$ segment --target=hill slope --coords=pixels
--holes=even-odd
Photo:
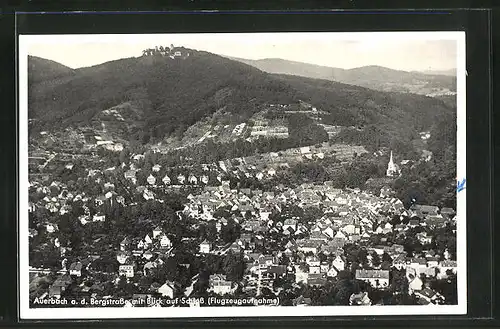
[[[76,73],[74,70],[70,68],[56,62],[38,57],[34,56],[28,56],[28,78],[31,83],[35,83],[43,81],[47,81],[65,77],[72,76]]]
[[[233,59],[253,66],[265,72],[277,74],[283,74],[300,76],[319,79],[323,79],[361,86],[382,91],[408,92],[425,95],[437,92],[456,92],[456,78],[448,75],[426,74],[418,72],[410,72],[394,70],[379,66],[367,66],[350,69],[343,69],[316,65],[273,58],[257,60],[250,60],[238,58]]]
[[[386,93],[336,82],[285,75],[271,75],[248,65],[206,52],[189,51],[190,56],[184,59],[174,59],[150,56],[117,60],[92,67],[74,70],[68,75],[37,75],[51,77],[51,79],[30,81],[29,104],[29,116],[36,121],[30,129],[41,130],[62,129],[71,126],[117,127],[116,131],[125,139],[146,132],[155,138],[181,133],[189,126],[218,111],[223,111],[229,119],[241,122],[265,108],[267,104],[290,104],[300,100],[310,103],[329,114],[325,116],[326,123],[346,126],[361,124],[378,126],[377,133],[412,138],[421,130],[427,130],[439,116],[454,113],[454,109],[437,99],[412,94]]]
[[[267,74],[249,66],[207,53],[191,51],[191,56],[185,59],[171,59],[167,57],[146,57],[122,59],[88,68],[77,69],[74,77],[68,81],[61,79],[56,83],[45,81],[34,84],[31,90],[29,102],[30,117],[37,119],[43,129],[73,125],[90,124],[92,120],[99,112],[126,102],[131,103],[140,127],[154,130],[155,135],[169,134],[179,128],[185,128],[190,125],[222,108],[231,113],[250,115],[256,105],[263,102],[287,103],[293,100],[292,90]]]

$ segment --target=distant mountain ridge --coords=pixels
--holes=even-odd
[[[442,75],[456,77],[457,73],[457,70],[455,69],[450,69],[448,70],[428,70],[420,71],[420,73],[428,74],[433,75]]]
[[[344,69],[286,60],[278,58],[269,58],[257,60],[251,60],[231,57],[231,59],[242,62],[255,67],[265,72],[276,74],[286,74],[333,81],[360,86],[381,91],[400,92],[408,92],[418,94],[427,95],[442,94],[446,95],[456,92],[456,78],[452,76],[395,70],[380,66],[373,65],[350,69]]]

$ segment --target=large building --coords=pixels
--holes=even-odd
[[[378,288],[383,288],[388,287],[389,283],[389,271],[387,270],[362,270],[358,269],[357,271],[356,269],[356,279],[364,281],[370,283],[373,287]]]

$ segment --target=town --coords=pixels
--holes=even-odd
[[[256,114],[250,121],[230,126],[201,124],[187,132],[184,139],[166,148],[153,145],[139,154],[128,148],[125,141],[115,141],[103,130],[100,134],[70,131],[65,138],[45,132],[40,134],[30,153],[30,297],[33,307],[47,307],[41,300],[88,300],[85,306],[96,306],[90,300],[110,300],[121,298],[125,307],[158,306],[183,306],[161,301],[183,298],[190,301],[189,306],[200,306],[200,298],[218,297],[279,299],[279,306],[318,305],[401,305],[456,304],[456,214],[453,208],[414,203],[407,207],[397,198],[390,185],[402,175],[402,167],[411,165],[410,159],[395,162],[392,150],[382,149],[372,154],[361,146],[327,142],[205,163],[194,161],[171,165],[171,154],[184,151],[214,139],[234,140],[246,139],[249,144],[271,138],[288,138],[288,128],[282,118],[265,119],[265,112]],[[334,180],[315,179],[302,182],[289,178],[297,166],[322,165],[339,170],[354,161],[366,159],[386,161],[385,177],[371,177],[366,183],[376,189],[351,188]],[[324,126],[330,140],[342,129],[361,129],[354,127]],[[322,112],[309,106],[307,110],[287,110],[306,113],[316,119]],[[276,104],[268,107],[285,109],[289,106]],[[153,300],[155,303],[138,303],[137,300]],[[421,139],[427,139],[430,133],[424,132]],[[420,161],[429,161],[427,153]],[[99,305],[114,306],[111,302]]]

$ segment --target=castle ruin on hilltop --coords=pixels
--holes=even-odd
[[[143,56],[158,56],[169,57],[173,59],[179,58],[184,59],[190,56],[190,54],[185,47],[176,47],[172,44],[171,43],[170,47],[166,46],[155,46],[155,48],[148,48],[143,50],[142,53]]]

